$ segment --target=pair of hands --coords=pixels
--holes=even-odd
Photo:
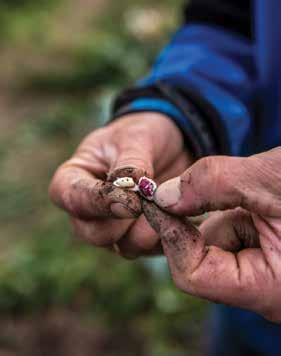
[[[54,202],[69,213],[76,233],[80,238],[95,245],[111,249],[117,246],[121,255],[128,258],[158,253],[163,249],[168,261],[172,276],[177,287],[190,294],[214,301],[252,310],[275,322],[281,322],[281,168],[281,148],[247,158],[219,157],[206,157],[193,164],[193,159],[185,150],[181,133],[169,118],[157,113],[140,113],[126,116],[104,128],[95,131],[86,138],[78,148],[73,157],[59,168],[54,177],[50,189],[50,194]],[[136,194],[113,186],[110,181],[122,176],[132,176],[135,180],[144,175],[152,177],[160,185],[155,196],[156,203],[142,202]],[[217,210],[197,230],[185,217]]]

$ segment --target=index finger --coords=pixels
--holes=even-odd
[[[62,165],[57,171],[51,183],[49,191],[50,196],[54,203],[66,211],[73,216],[81,219],[104,218],[108,217],[125,218],[135,218],[141,214],[141,204],[140,199],[136,193],[116,187],[110,182],[106,182],[99,179],[85,169],[78,166],[68,163]]]
[[[186,219],[173,216],[161,210],[154,203],[143,202],[144,213],[147,219],[159,235],[161,239],[165,255],[166,255],[173,279],[177,287],[187,293],[216,302],[222,303],[259,312],[268,317],[270,308],[270,304],[273,280],[270,265],[261,250],[256,248],[248,248],[236,253],[225,251],[218,247],[205,245],[205,237]],[[221,228],[218,224],[217,229]]]

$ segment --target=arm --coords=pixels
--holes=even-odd
[[[114,116],[119,116],[129,112],[150,111],[162,112],[171,117],[182,131],[186,139],[186,143],[197,157],[216,154],[246,155],[255,148],[254,135],[254,104],[256,76],[256,72],[253,55],[249,1],[218,1],[202,0],[191,3],[191,7],[186,9],[186,19],[184,24],[160,55],[151,72],[147,77],[138,83],[137,87],[123,92],[117,99],[114,106]],[[223,22],[228,27],[222,27]]]

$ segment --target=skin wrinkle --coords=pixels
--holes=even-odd
[[[87,162],[87,158],[82,155],[76,155],[78,156],[72,158],[66,162],[65,162],[61,168],[67,169],[68,168],[73,169],[77,168],[83,170],[88,173],[93,175],[94,173],[97,177],[101,178],[104,178],[104,174],[102,174],[103,171],[108,169],[107,168],[102,162],[95,162],[95,164],[89,160]]]
[[[262,255],[263,253],[264,260],[269,269],[271,273],[272,280],[278,282],[278,277],[276,273],[275,269],[270,262],[270,256],[267,255],[266,250],[268,247],[269,246],[264,246],[264,244],[263,243],[263,248],[261,249]],[[274,230],[272,228],[266,221],[263,217],[259,216],[258,217],[267,228],[274,234]],[[272,247],[269,247],[269,248],[271,251],[271,253],[273,249],[275,254],[276,253],[276,249]],[[261,239],[264,239],[264,236],[261,236]],[[254,222],[256,222],[256,218],[255,217]]]
[[[197,293],[200,296],[211,301],[215,300],[215,302],[226,303],[232,305],[235,303],[233,299],[233,291],[234,285],[236,285],[235,289],[239,286],[238,275],[238,271],[235,267],[236,277],[234,278],[232,273],[231,279],[232,283],[231,286],[231,290],[227,289],[224,291],[222,290],[221,281],[221,274],[225,273],[219,270],[220,265],[223,261],[220,249],[216,247],[211,246],[198,267],[194,270],[190,276],[190,282],[193,288]],[[231,257],[231,261],[236,265],[234,260],[235,258],[233,254],[228,253],[228,256]],[[214,285],[216,285],[218,289],[217,295],[214,294]],[[232,282],[237,281],[234,283]]]
[[[238,276],[237,274],[238,284],[242,285],[241,284],[241,269],[239,259],[239,255],[235,253],[234,252],[235,261],[236,261]]]
[[[81,196],[81,200],[84,200],[85,198],[83,192],[85,190],[89,192],[88,186],[83,178],[79,179],[80,178],[77,179],[72,181],[71,184],[71,190],[67,191],[66,192],[64,201],[66,206],[70,206],[68,207],[73,211],[74,215],[78,214],[80,212],[78,211],[77,210],[77,205],[75,199],[75,193],[76,195],[77,191],[81,191],[82,192]]]
[[[262,255],[262,259],[256,259],[260,256],[254,258],[246,259],[242,256],[247,252],[241,251],[238,255],[238,259],[241,260],[240,267],[241,272],[241,276],[243,276],[243,280],[241,285],[243,285],[245,290],[251,291],[252,298],[255,298],[255,307],[262,312],[266,305],[271,304],[268,302],[270,294],[269,291],[271,288],[267,287],[269,282],[272,281],[272,278],[268,278],[268,269],[271,275],[270,267],[264,257],[261,253],[260,249],[251,249],[253,254],[255,252]],[[251,304],[247,307],[251,309],[253,307]],[[261,270],[259,266],[266,267]],[[255,263],[259,262],[258,267]],[[251,266],[249,269],[249,264]],[[251,273],[249,276],[249,271]],[[263,286],[263,288],[260,287]]]
[[[117,147],[114,145],[110,144],[106,143],[100,145],[100,156],[102,160],[106,162],[106,167],[107,167],[106,171],[108,171],[112,165],[116,164],[118,158],[118,154]]]
[[[259,241],[259,237],[254,225],[251,214],[247,212],[240,209],[235,213],[238,215],[234,216],[234,220],[232,223],[232,227],[236,237],[239,241],[241,245],[240,250],[247,248],[256,247],[260,247]]]
[[[281,191],[281,187],[279,175],[274,168],[274,162],[271,162],[270,163],[268,159],[266,163],[260,156],[256,156],[255,158],[255,162],[256,170],[257,170],[256,175],[260,177],[260,184],[261,188],[263,187],[267,188],[268,184],[269,181],[273,181],[275,182],[274,187],[276,190]]]

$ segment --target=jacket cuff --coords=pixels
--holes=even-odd
[[[181,131],[184,137],[186,146],[197,159],[209,155],[214,155],[219,153],[219,149],[204,117],[191,101],[182,97],[176,90],[158,85],[144,88],[134,88],[125,91],[118,96],[114,104],[112,117],[113,119],[118,118],[127,114],[139,112],[156,112],[164,114],[172,119],[177,126]]]

